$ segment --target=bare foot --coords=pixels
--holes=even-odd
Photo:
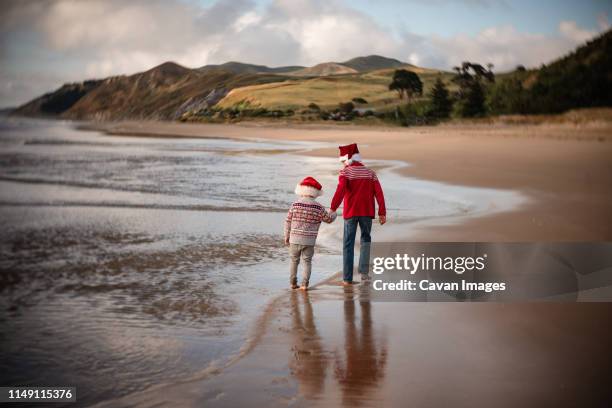
[[[344,281],[342,282],[343,286],[349,286],[353,285],[353,282],[351,281]]]
[[[300,287],[296,284],[292,284],[294,285],[291,285],[291,289],[295,289],[294,290],[299,288]]]
[[[299,288],[299,289],[303,291],[307,291],[308,289],[308,287],[303,285]]]

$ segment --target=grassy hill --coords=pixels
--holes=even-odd
[[[318,64],[312,67],[304,68],[290,73],[291,75],[298,76],[312,77],[323,76],[337,75],[357,73],[358,71],[352,68],[336,63],[331,62],[329,63],[324,63]]]
[[[341,63],[343,65],[351,68],[359,72],[364,72],[382,69],[394,68],[398,68],[407,65],[409,65],[398,60],[377,55],[371,55],[369,56],[361,57],[357,57]]]
[[[309,104],[313,103],[324,109],[336,108],[340,102],[348,102],[356,98],[363,98],[368,103],[359,105],[359,107],[377,110],[391,109],[400,103],[396,92],[387,90],[395,69],[383,69],[362,73],[322,77],[293,79],[281,82],[235,88],[217,104],[217,108],[228,109],[245,109],[264,108],[270,110],[293,110],[306,109]],[[417,72],[424,84],[424,92],[427,93],[431,88],[436,78],[441,74],[445,81],[449,82],[452,74],[434,70],[405,66],[405,68]]]
[[[237,74],[243,74],[248,73],[252,74],[257,73],[287,73],[297,71],[306,68],[302,66],[293,66],[271,67],[262,65],[250,64],[232,61],[226,63],[215,65],[213,64],[204,66],[198,69],[200,72],[206,72],[219,69],[231,72]]]

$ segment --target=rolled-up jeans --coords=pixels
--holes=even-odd
[[[289,251],[291,257],[290,278],[290,285],[297,285],[297,271],[300,261],[300,257],[303,261],[303,275],[302,286],[308,286],[311,274],[312,266],[311,268],[312,259],[314,252],[314,245],[308,245],[290,244]]]
[[[354,254],[354,249],[357,226],[359,226],[361,232],[360,243],[360,254],[358,268],[360,274],[364,275],[368,275],[371,239],[372,218],[368,216],[356,216],[345,220],[344,221],[343,256],[343,280],[347,282],[352,282],[353,278]]]

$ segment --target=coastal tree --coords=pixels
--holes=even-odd
[[[452,68],[457,72],[452,80],[459,87],[456,95],[460,107],[459,112],[461,116],[468,117],[482,116],[486,113],[485,98],[485,84],[495,82],[495,77],[492,71],[493,64],[487,64],[486,68],[477,63],[467,62],[463,62],[461,66]]]
[[[418,75],[414,72],[403,69],[400,69],[395,71],[392,80],[388,87],[391,91],[397,91],[401,101],[405,95],[406,97],[408,105],[414,96],[423,94],[423,84]]]
[[[355,108],[353,103],[351,102],[345,102],[347,103],[340,102],[338,106],[339,111],[342,113],[348,114],[352,112],[354,109]]]
[[[440,77],[438,77],[431,91],[430,95],[430,99],[429,116],[437,119],[441,119],[448,118],[450,115],[453,103],[450,97],[450,94],[444,83]]]

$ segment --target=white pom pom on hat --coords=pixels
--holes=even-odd
[[[356,143],[351,144],[342,146],[339,146],[339,160],[342,162],[347,162],[350,164],[355,161],[362,161],[359,152],[358,147]]]
[[[312,177],[308,176],[301,181],[296,187],[295,190],[296,195],[305,196],[318,197],[322,195],[322,186],[317,180]]]

